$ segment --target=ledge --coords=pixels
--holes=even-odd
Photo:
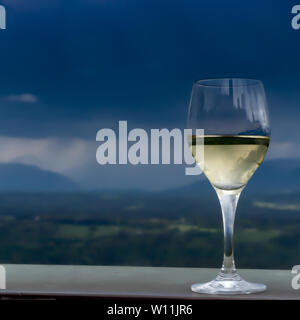
[[[218,269],[178,268],[144,267],[87,266],[28,265],[12,265],[8,264],[1,267],[0,278],[0,287],[5,288],[0,290],[0,298],[11,297],[69,297],[125,298],[144,299],[216,299],[245,299],[249,300],[264,299],[295,299],[300,300],[300,290],[294,290],[291,286],[291,281],[294,275],[288,270],[240,270],[240,274],[247,280],[266,284],[268,288],[266,292],[251,295],[217,296],[198,294],[191,292],[190,285],[196,282],[205,282],[214,278],[218,272]]]

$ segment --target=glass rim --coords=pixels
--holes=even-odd
[[[219,88],[231,88],[240,87],[259,86],[257,85],[262,86],[262,81],[256,79],[246,78],[210,78],[206,79],[202,79],[196,80],[194,81],[194,85],[202,87]]]

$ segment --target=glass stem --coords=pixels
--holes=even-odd
[[[233,251],[233,242],[234,226],[235,214],[238,201],[242,189],[232,191],[230,190],[226,191],[218,189],[216,189],[217,194],[219,199],[222,211],[223,222],[224,234],[224,256],[220,276],[225,277],[232,277],[236,272]]]

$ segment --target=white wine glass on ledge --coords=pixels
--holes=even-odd
[[[224,255],[222,268],[215,279],[207,283],[195,284],[191,286],[192,291],[199,293],[216,294],[246,294],[265,291],[266,285],[247,282],[237,272],[235,265],[233,253],[233,238],[235,213],[240,194],[264,158],[269,145],[270,135],[270,127],[266,99],[262,81],[250,79],[231,79],[217,79],[199,80],[194,83],[188,113],[188,128],[193,129],[204,129],[204,135],[199,136],[193,133],[188,139],[189,145],[196,162],[212,185],[216,192],[221,206],[224,232]]]

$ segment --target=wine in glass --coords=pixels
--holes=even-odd
[[[233,236],[235,212],[240,194],[264,158],[269,145],[270,129],[266,98],[262,82],[258,80],[246,79],[231,79],[213,79],[196,81],[193,86],[188,115],[188,128],[193,129],[204,129],[204,135],[200,136],[194,135],[188,137],[188,142],[195,160],[215,190],[219,199],[222,211],[224,234],[224,255],[222,268],[215,280],[201,284],[193,284],[191,288],[193,292],[215,294],[247,294],[266,290],[266,286],[262,284],[250,283],[244,280],[236,271],[233,253]]]

